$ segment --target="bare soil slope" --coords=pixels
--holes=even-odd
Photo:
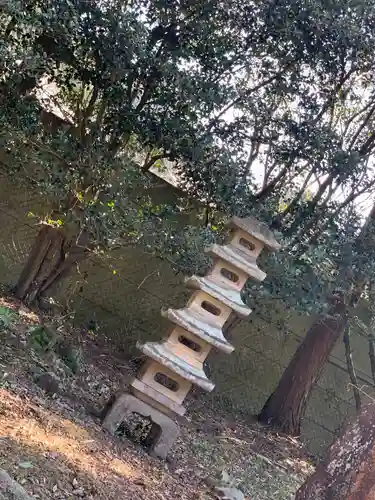
[[[124,387],[138,368],[115,356],[105,339],[94,338],[87,332],[74,330],[67,324],[58,329],[60,335],[81,349],[83,356],[79,373],[74,374],[66,370],[59,359],[48,353],[38,354],[27,344],[33,325],[52,319],[33,313],[17,302],[3,298],[0,302],[3,311],[12,310],[14,314],[0,323],[0,466],[22,485],[31,496],[43,500],[58,499],[131,500],[202,500],[216,497],[212,489],[212,479],[226,471],[249,500],[285,500],[293,498],[297,488],[312,471],[312,466],[298,441],[271,433],[255,423],[245,423],[212,408],[202,395],[192,396],[189,402],[188,420],[182,428],[181,436],[166,464],[150,458],[141,446],[127,437],[113,437],[104,432],[93,410],[104,404],[112,392]],[[56,374],[56,384],[36,383],[35,373]]]

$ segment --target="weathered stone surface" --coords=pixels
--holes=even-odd
[[[32,497],[29,496],[22,486],[11,478],[4,470],[0,469],[0,500],[32,500]]]
[[[240,229],[244,231],[263,243],[265,247],[271,250],[278,250],[282,247],[276,240],[270,228],[253,217],[241,218],[234,216],[229,220],[228,226],[236,229]]]
[[[192,288],[200,290],[213,297],[230,308],[240,316],[242,317],[246,317],[251,313],[251,309],[247,305],[243,303],[240,292],[232,288],[214,280],[210,276],[200,277],[193,275],[186,280],[186,285]]]
[[[340,436],[331,446],[324,461],[318,465],[316,471],[299,490],[296,495],[296,500],[375,500],[375,403],[363,408],[360,413],[343,431]]]
[[[119,396],[111,407],[103,422],[103,427],[108,430],[111,434],[115,434],[116,430],[125,419],[126,416],[134,413],[149,419],[154,423],[147,439],[151,455],[164,459],[166,458],[169,451],[173,445],[179,434],[179,427],[171,418],[130,394],[125,393]]]
[[[179,310],[169,309],[166,311],[162,311],[162,315],[167,318],[175,324],[189,331],[203,340],[223,351],[229,354],[234,351],[234,347],[226,340],[221,329],[215,324],[207,322],[207,315],[198,314],[197,312],[189,308],[184,308]]]
[[[183,416],[186,412],[186,408],[168,397],[164,394],[156,390],[152,387],[138,379],[134,379],[130,386],[130,390],[137,398],[154,407],[163,413],[167,414],[171,414]]]
[[[146,344],[137,343],[137,348],[141,350],[146,355],[179,375],[183,378],[197,385],[203,389],[209,392],[213,390],[215,386],[206,376],[203,370],[201,370],[187,363],[181,358],[178,357],[168,348],[166,343],[150,342],[144,343]]]
[[[247,253],[232,245],[221,245],[213,244],[205,249],[205,252],[212,257],[219,258],[231,264],[248,275],[250,277],[262,282],[266,278],[266,273],[261,270],[258,266],[255,257],[251,258]]]

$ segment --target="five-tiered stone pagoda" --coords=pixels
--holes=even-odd
[[[242,219],[233,216],[228,225],[232,231],[227,245],[213,245],[205,250],[213,258],[213,265],[207,275],[203,277],[193,276],[186,280],[187,285],[194,291],[186,307],[179,309],[170,309],[162,314],[170,320],[172,326],[164,341],[158,342],[148,342],[136,345],[148,358],[140,372],[130,385],[130,393],[124,393],[118,397],[108,412],[102,425],[113,434],[129,414],[135,413],[150,419],[153,425],[147,439],[152,454],[164,459],[178,435],[179,429],[176,420],[185,413],[184,401],[193,384],[207,391],[213,391],[214,385],[207,377],[202,366],[212,347],[229,354],[235,349],[224,337],[222,329],[232,312],[242,317],[248,316],[251,312],[248,306],[242,301],[241,292],[248,278],[263,281],[266,275],[257,265],[257,258],[264,247],[270,250],[276,250],[280,247],[268,227],[251,217]]]

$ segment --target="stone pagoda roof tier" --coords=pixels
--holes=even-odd
[[[225,285],[223,282],[215,280],[210,276],[201,277],[193,276],[186,280],[186,284],[191,288],[200,290],[206,293],[232,309],[241,317],[246,317],[251,313],[251,309],[245,304],[243,302],[239,291]]]
[[[171,309],[162,312],[162,315],[177,325],[188,331],[222,351],[229,354],[234,351],[234,347],[226,341],[226,340],[221,329],[215,324],[207,322],[207,316],[202,315],[190,308],[177,309],[179,310]]]
[[[219,258],[247,274],[248,276],[261,282],[265,279],[266,275],[257,265],[256,258],[251,256],[233,245],[227,245],[223,246],[214,244],[205,249],[205,251],[209,256]]]
[[[169,349],[165,343],[152,342],[148,342],[144,344],[137,343],[137,347],[147,356],[158,362],[183,378],[209,392],[213,390],[215,386],[207,377],[203,370],[201,370],[185,362],[182,358],[178,357]]]
[[[264,224],[253,218],[254,217],[240,218],[235,216],[230,219],[227,225],[232,228],[236,229],[240,229],[250,235],[264,244],[264,246],[270,250],[280,250],[281,246],[276,240],[273,235],[272,231]]]

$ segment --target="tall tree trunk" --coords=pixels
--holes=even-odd
[[[76,241],[69,240],[62,230],[49,226],[44,226],[39,232],[23,269],[14,290],[16,297],[27,303],[37,301],[43,298],[52,296],[55,291],[58,284],[71,273],[72,269],[80,262],[85,259],[87,252],[87,243],[86,238],[82,236]]]
[[[375,202],[365,222],[353,245],[354,261],[348,266],[342,268],[349,284],[348,289],[337,298],[328,315],[320,318],[312,325],[282,376],[277,387],[268,399],[258,417],[259,421],[269,424],[282,431],[294,435],[300,435],[301,422],[305,412],[307,403],[313,387],[318,380],[327,361],[337,341],[343,334],[348,324],[348,312],[356,306],[367,283],[367,276],[362,274],[361,269],[366,267],[361,264],[372,257],[372,250],[375,240]],[[347,267],[359,269],[350,276],[346,276]]]
[[[312,325],[283,374],[276,389],[268,399],[258,417],[259,421],[273,426],[286,433],[299,436],[301,423],[312,388],[319,378],[324,367],[339,337],[343,334],[347,322],[346,307],[342,301],[338,300],[332,307],[328,314],[320,318]]]

